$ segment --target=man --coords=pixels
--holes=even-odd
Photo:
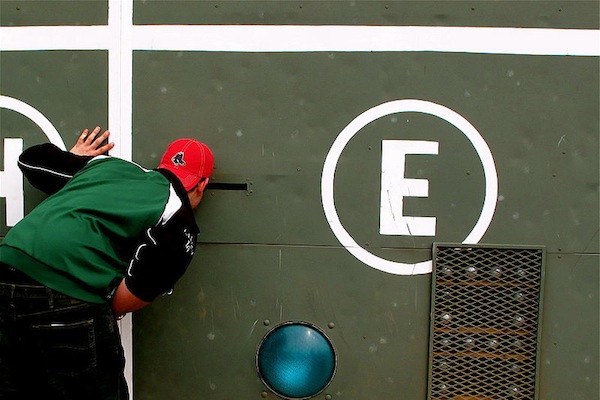
[[[170,293],[178,279],[183,275],[193,256],[198,230],[192,210],[199,204],[213,169],[213,156],[207,145],[191,139],[180,139],[170,144],[156,170],[147,170],[134,163],[103,155],[115,145],[106,142],[110,133],[97,127],[91,132],[84,130],[73,148],[67,153],[49,143],[28,148],[19,158],[19,167],[32,185],[51,195],[10,230],[0,245],[0,399],[22,399],[31,398],[87,400],[128,399],[128,392],[123,373],[124,358],[116,323],[117,317],[146,306],[159,295]]]

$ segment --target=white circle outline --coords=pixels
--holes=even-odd
[[[67,149],[60,135],[49,120],[39,111],[23,101],[10,97],[4,95],[0,95],[0,108],[4,108],[12,110],[25,116],[33,122],[42,130],[49,140],[51,142],[63,150]]]
[[[351,121],[341,132],[332,145],[326,157],[322,173],[321,186],[322,205],[327,221],[338,240],[348,251],[358,259],[369,266],[387,273],[402,275],[408,275],[427,274],[432,272],[432,259],[411,264],[392,261],[376,256],[358,245],[342,225],[335,207],[333,186],[336,167],[342,152],[350,140],[364,127],[375,120],[390,114],[406,112],[416,112],[436,116],[446,121],[460,130],[472,144],[478,155],[483,167],[485,182],[485,194],[482,210],[479,218],[471,231],[463,241],[462,244],[476,244],[484,235],[492,220],[496,208],[498,191],[498,181],[497,172],[492,154],[487,144],[481,135],[472,124],[459,114],[444,106],[427,101],[415,99],[402,99],[383,103],[364,112]]]

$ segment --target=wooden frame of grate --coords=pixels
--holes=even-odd
[[[430,338],[428,400],[504,400],[537,399],[539,352],[539,342],[541,334],[541,302],[543,290],[545,255],[545,248],[538,246],[507,246],[444,244],[435,243],[433,247],[433,269]]]

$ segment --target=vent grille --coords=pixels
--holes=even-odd
[[[537,348],[544,252],[543,248],[508,248],[456,245],[435,245],[430,353],[429,400],[491,400],[534,399],[536,388]]]

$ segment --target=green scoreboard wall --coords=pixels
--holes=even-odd
[[[245,399],[278,398],[259,378],[255,357],[261,339],[281,322],[304,321],[320,328],[330,338],[337,354],[336,376],[318,398],[351,399],[423,399],[428,397],[428,383],[433,245],[438,242],[493,246],[533,246],[545,248],[545,272],[536,397],[546,400],[598,398],[599,168],[599,5],[592,1],[1,1],[0,8],[0,237],[42,200],[42,195],[23,181],[14,161],[22,149],[47,140],[68,148],[83,128],[108,127],[117,145],[112,154],[154,168],[167,143],[179,137],[195,137],[210,145],[217,159],[213,182],[238,184],[235,190],[208,190],[196,214],[201,231],[194,261],[172,294],[133,316],[128,366],[133,366],[132,387],[135,399]]]

